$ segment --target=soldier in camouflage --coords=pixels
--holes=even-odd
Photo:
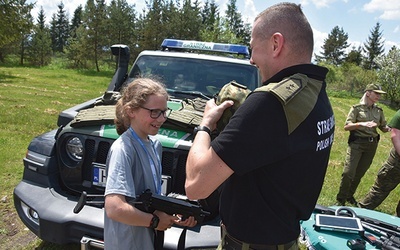
[[[389,154],[388,158],[379,171],[374,184],[361,202],[359,202],[359,207],[370,209],[374,209],[380,205],[390,193],[400,182],[400,118],[400,111],[399,109],[390,122],[388,127],[391,127],[391,138],[393,146]],[[400,217],[400,199],[396,211],[397,216]]]

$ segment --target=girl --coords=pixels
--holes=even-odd
[[[160,142],[154,137],[169,115],[169,110],[167,106],[168,95],[163,85],[151,79],[145,78],[140,78],[135,80],[125,88],[116,106],[116,116],[115,121],[117,132],[121,135],[113,144],[110,149],[106,163],[107,177],[105,196],[104,241],[106,249],[154,249],[155,230],[163,231],[171,227],[174,223],[180,226],[194,226],[196,223],[193,217],[181,222],[177,216],[172,216],[160,211],[156,211],[152,214],[140,210],[129,204],[127,200],[135,198],[147,189],[159,194],[161,190],[161,157],[162,147]]]

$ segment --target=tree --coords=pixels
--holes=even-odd
[[[240,12],[238,12],[236,4],[236,0],[229,0],[228,4],[227,5],[227,9],[225,13],[226,27],[235,34],[236,40],[239,43],[249,44],[250,40],[250,25],[245,25],[242,19]]]
[[[363,60],[362,52],[362,48],[360,45],[357,50],[354,45],[351,51],[349,52],[347,58],[346,56],[345,62],[350,63],[352,63],[358,66],[360,66],[361,65]]]
[[[84,40],[84,44],[89,48],[90,54],[90,59],[95,63],[96,69],[99,73],[100,70],[99,61],[101,57],[104,52],[104,48],[107,47],[107,40],[105,35],[107,30],[106,27],[106,17],[107,19],[105,0],[88,0],[86,4],[84,15],[84,30],[86,36],[83,36]]]
[[[53,13],[50,23],[50,35],[52,43],[52,49],[54,53],[56,51],[57,35],[57,20],[56,15],[57,14]]]
[[[183,39],[198,40],[200,31],[202,27],[202,20],[199,0],[195,0],[193,4],[192,4],[191,0],[184,0],[182,8],[179,12],[180,19],[179,32],[176,37]]]
[[[201,11],[203,30],[208,31],[213,31],[215,27],[215,24],[219,24],[220,19],[219,14],[218,6],[215,4],[215,0],[211,0],[211,3],[207,0],[204,4],[204,6]]]
[[[99,62],[108,51],[107,56],[109,56],[109,51],[108,53],[109,46],[107,42],[108,31],[106,22],[107,16],[105,1],[103,0],[87,0],[86,4],[81,16],[81,24],[76,28],[74,37],[73,37],[68,40],[69,45],[66,52],[67,56],[73,63],[73,67],[82,67],[86,68],[89,67],[89,62],[93,62],[98,72],[100,71]]]
[[[378,79],[383,88],[387,93],[385,98],[390,100],[392,104],[396,102],[399,103],[400,99],[400,49],[394,46],[390,50],[386,56],[382,55],[377,57],[374,62],[380,69],[378,72]]]
[[[33,26],[33,19],[30,13],[32,11],[31,10],[30,6],[26,4],[26,0],[19,0],[20,5],[21,7],[19,10],[19,14],[23,20],[17,28],[18,31],[20,35],[20,52],[19,50],[20,58],[20,65],[24,64],[25,53],[25,49],[27,48],[31,34]]]
[[[323,49],[322,56],[316,56],[317,61],[319,61],[323,60],[329,63],[331,63],[335,65],[339,65],[343,62],[346,55],[345,51],[348,46],[349,48],[349,44],[347,42],[348,38],[348,34],[344,32],[343,28],[339,28],[338,26],[335,26],[332,30],[330,34],[328,34],[328,38],[324,39],[324,44],[321,48]]]
[[[89,53],[86,49],[87,49],[84,45],[85,36],[86,32],[83,26],[83,9],[81,4],[75,10],[73,16],[71,20],[70,28],[70,36],[67,41],[67,45],[65,53],[70,62],[70,65],[74,68],[87,68],[87,61]]]
[[[220,24],[221,22],[218,6],[216,5],[214,0],[212,0],[211,3],[208,1],[206,1],[204,6],[201,12],[202,20],[202,28],[199,35],[200,36],[200,40],[204,41],[213,42],[218,42],[222,41],[219,38],[222,32],[222,28]]]
[[[87,43],[87,39],[86,35],[87,33],[84,25],[80,25],[76,30],[75,32],[75,36],[74,37],[70,37],[68,41],[68,45],[66,51],[66,55],[69,60],[72,67],[75,68],[89,68],[88,63],[91,59],[92,53],[91,49],[90,44]]]
[[[368,37],[368,39],[366,43],[364,43],[364,51],[367,55],[367,57],[365,61],[364,66],[366,69],[378,69],[378,65],[375,64],[374,59],[378,57],[384,53],[384,41],[382,41],[382,31],[380,31],[381,24],[377,21],[376,25],[372,31],[371,29],[371,33]]]
[[[109,7],[107,9],[107,13],[108,17],[105,21],[105,25],[107,30],[108,37],[107,45],[105,46],[109,47],[114,44],[127,44],[131,48],[135,46],[137,37],[135,33],[135,29],[136,15],[134,7],[129,5],[126,0],[112,0]]]
[[[80,5],[75,9],[74,14],[71,20],[71,23],[69,29],[70,33],[70,37],[76,37],[76,31],[78,27],[82,24],[82,14],[83,10],[82,5]]]
[[[141,49],[151,49],[151,50],[159,48],[161,43],[165,38],[166,30],[162,21],[162,17],[164,8],[163,1],[159,0],[153,0],[149,3],[147,0],[146,3],[148,10],[147,14],[143,15],[141,20],[143,29],[141,31],[141,38],[140,45]]]
[[[0,7],[0,61],[4,63],[4,57],[6,52],[8,48],[12,48],[15,52],[17,50],[14,44],[20,44],[20,61],[23,65],[23,58],[26,39],[27,39],[33,26],[33,22],[32,17],[30,13],[34,6],[34,4],[27,4],[25,0],[2,0]]]
[[[56,52],[64,52],[64,48],[67,44],[67,41],[69,37],[69,22],[68,17],[64,9],[64,5],[62,1],[61,1],[58,7],[57,15],[53,15],[53,19],[51,23],[52,27],[51,30],[52,34],[51,34],[53,45],[53,50]]]
[[[38,14],[37,25],[35,25],[34,31],[31,42],[28,52],[29,57],[28,59],[33,65],[40,66],[45,66],[51,62],[51,57],[52,51],[50,33],[48,28],[45,23],[45,14],[42,6]]]
[[[249,23],[244,23],[244,29],[242,35],[242,42],[244,45],[248,45],[248,46],[250,45],[251,35],[251,24]]]
[[[49,25],[43,29],[40,24],[32,31],[33,21],[30,28],[21,24],[15,25],[22,15],[20,5],[27,0],[0,0],[10,4],[4,6],[0,5],[0,13],[11,13],[9,18],[5,15],[0,15],[0,61],[2,57],[2,44],[20,44],[19,48],[12,48],[13,53],[20,53],[17,49],[21,48],[21,63],[26,45],[33,46],[30,52],[31,59],[34,53],[39,53],[37,48],[46,45],[42,43],[46,40],[45,30],[50,32],[52,51],[65,53],[74,67],[90,67],[90,62],[94,62],[99,72],[99,61],[108,61],[110,57],[109,48],[112,44],[120,43],[129,45],[133,59],[143,49],[159,49],[162,42],[165,38],[171,38],[193,40],[200,40],[213,42],[250,44],[250,24],[244,23],[236,5],[236,0],[229,0],[225,17],[221,17],[215,0],[207,0],[203,6],[200,0],[146,0],[147,9],[143,9],[140,15],[136,13],[134,7],[127,4],[127,0],[111,0],[110,4],[106,5],[104,0],[87,0],[83,9],[80,4],[76,9],[70,24],[62,0],[56,12],[52,14]],[[14,26],[8,30],[19,30],[14,34],[7,34],[3,22]],[[33,62],[41,66],[46,60],[42,58],[41,62]],[[10,8],[14,11],[15,15],[10,12]],[[30,20],[24,17],[23,21]],[[21,27],[25,29],[22,33]]]
[[[163,4],[161,8],[162,14],[160,22],[161,26],[162,25],[165,38],[182,38],[184,32],[183,23],[188,22],[184,18],[182,14],[180,2],[177,0],[173,1],[169,1],[169,3],[165,4]]]

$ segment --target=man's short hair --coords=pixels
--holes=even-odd
[[[257,30],[255,31],[257,36],[267,39],[277,32],[282,34],[290,47],[294,50],[305,55],[312,55],[314,43],[312,29],[307,19],[302,10],[300,5],[292,3],[279,3],[268,8],[262,12],[256,17],[255,21],[259,20]]]

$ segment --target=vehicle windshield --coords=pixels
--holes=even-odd
[[[226,62],[189,58],[185,58],[158,56],[146,55],[140,57],[136,63],[134,68],[131,72],[129,78],[134,78],[140,75],[144,77],[154,75],[162,81],[166,86],[168,91],[172,96],[182,94],[191,95],[194,97],[210,97],[217,93],[227,83],[234,80],[240,84],[247,86],[251,91],[258,87],[259,81],[258,69],[254,66],[250,64],[237,64],[230,62]]]

